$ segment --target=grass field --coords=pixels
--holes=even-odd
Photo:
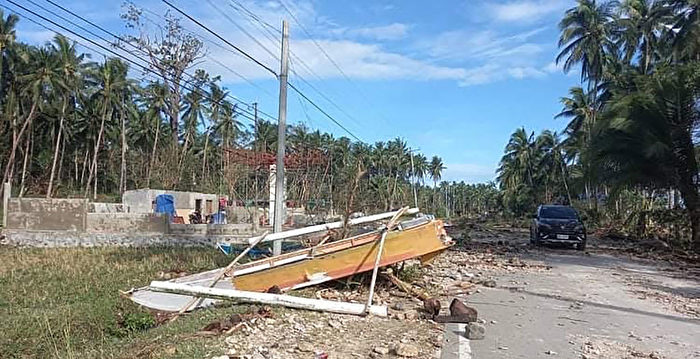
[[[197,311],[166,325],[154,327],[155,321],[152,315],[119,295],[119,291],[142,286],[157,278],[160,272],[194,272],[224,266],[230,259],[210,248],[76,248],[54,249],[22,249],[0,246],[0,358],[47,358],[178,358],[209,357],[220,352],[211,349],[221,338],[196,338],[192,334],[214,319],[220,319],[244,308],[228,306]]]

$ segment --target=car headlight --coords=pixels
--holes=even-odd
[[[582,233],[584,232],[584,228],[583,225],[579,225],[575,227],[575,231],[578,233]]]
[[[551,230],[551,225],[545,223],[541,223],[538,225],[539,229]]]

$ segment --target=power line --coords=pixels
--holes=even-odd
[[[294,69],[290,69],[293,74],[325,100],[339,111],[346,117],[356,125],[360,126],[360,122],[355,117],[351,115],[340,106],[337,103],[308,81],[296,71]],[[261,26],[264,30],[266,26],[272,26],[261,20],[259,16],[241,4],[233,0],[232,0],[245,10],[246,14],[231,4],[238,12],[247,17],[255,19]],[[314,72],[304,61],[291,50],[290,51],[291,57],[296,61],[313,77],[314,77],[320,81],[322,81],[319,75]],[[295,16],[287,9],[287,12],[293,17]],[[295,18],[295,22],[300,25],[298,21]],[[308,32],[304,29],[308,36],[309,36]]]
[[[125,60],[130,63],[133,64],[150,73],[160,76],[157,72],[134,61],[98,43],[55,22],[54,21],[23,6],[18,4],[12,0],[7,0],[7,1],[39,18],[52,24],[100,48],[113,54],[113,55]],[[192,92],[198,92],[213,101],[213,96],[202,90],[190,88],[183,84],[177,84],[181,87]],[[65,35],[45,25],[33,20],[27,16],[23,15],[26,19],[48,30],[60,35],[65,36]],[[16,10],[0,5],[11,12],[17,13]],[[97,50],[96,52],[106,57],[107,55]],[[250,119],[252,119],[249,116],[243,116]],[[243,110],[249,114],[252,114],[250,112]],[[220,104],[220,101],[214,101],[219,104]],[[73,39],[71,40],[78,42],[77,40]]]
[[[243,50],[238,47],[227,40],[194,18],[166,0],[162,0],[165,4],[169,6],[179,13],[184,16],[216,37],[242,54],[246,57],[266,70],[272,74],[277,78],[278,77],[277,73],[266,65],[262,63]]]
[[[334,123],[358,141],[364,143],[363,141],[343,125],[333,117],[320,107],[297,88],[291,83],[288,83],[289,87],[291,88],[314,107],[328,118]]]
[[[127,44],[133,48],[139,50],[137,46],[126,40],[122,37],[79,15],[68,9],[50,0],[46,0],[46,1],[77,18],[108,34],[123,43]],[[38,4],[31,0],[27,0],[31,3],[49,13],[63,20],[104,41],[111,44],[111,42],[103,37],[60,15]],[[235,101],[245,105],[250,108],[251,104],[239,99],[234,96],[227,93],[225,97],[229,97]],[[149,61],[139,56],[131,54],[136,58],[148,64]],[[195,81],[196,77],[184,71],[182,72],[193,80]],[[199,91],[201,93],[207,94],[206,90],[198,89],[195,92]],[[274,117],[261,111],[260,112],[274,120]],[[120,46],[113,44],[122,50],[127,51],[127,50]],[[144,65],[137,64],[139,67],[144,68]],[[213,98],[211,94],[205,97]],[[193,91],[194,90],[184,87],[183,88]],[[116,53],[108,49],[107,50],[115,54]],[[117,54],[119,56],[126,59],[125,57]]]
[[[207,0],[210,6],[212,7],[237,28],[264,50],[267,54],[271,56],[274,60],[279,61],[279,56],[276,55],[263,44],[256,38],[252,35],[242,26],[233,20],[227,13],[222,10],[211,0]]]
[[[276,96],[271,93],[266,89],[255,83],[229,66],[221,62],[213,57],[209,56],[208,59],[222,67],[247,83],[271,97],[276,98]],[[183,26],[183,29],[187,30],[192,35],[197,37],[201,40],[217,47],[223,50],[245,59],[245,57],[239,53],[224,46],[219,43],[201,35]],[[162,26],[154,21],[154,20],[147,15],[143,14],[146,19],[163,30]],[[230,94],[228,96],[235,99],[244,104],[251,108],[251,104],[245,102]],[[158,17],[161,18],[163,17],[146,8],[141,8],[146,12]],[[276,120],[273,116],[259,109],[258,111],[262,114],[272,119]]]
[[[345,73],[339,65],[328,53],[314,37],[310,33],[301,23],[284,2],[284,0],[277,0],[280,4],[307,36],[339,72],[346,80],[352,84],[366,103],[370,105],[369,101],[357,84]],[[381,115],[378,117],[383,120],[384,120]]]
[[[245,55],[258,64],[277,76],[276,73],[233,44],[191,16],[170,3],[168,0],[161,0],[179,13],[192,21],[196,24],[209,32],[228,45]],[[364,142],[358,137],[327,112],[320,107],[299,89],[291,83],[288,83],[289,87],[291,88],[334,123],[359,142]]]

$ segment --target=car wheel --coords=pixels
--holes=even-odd
[[[580,251],[584,251],[586,248],[586,240],[583,240],[581,243],[577,244],[576,249]]]

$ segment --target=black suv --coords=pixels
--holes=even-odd
[[[540,205],[530,227],[530,242],[536,245],[553,243],[566,244],[574,244],[578,250],[584,250],[586,246],[586,230],[583,222],[576,210],[569,206],[559,205]]]

